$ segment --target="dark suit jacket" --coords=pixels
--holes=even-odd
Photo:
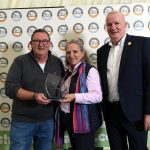
[[[144,114],[150,114],[150,38],[135,36],[127,35],[125,41],[121,59],[119,72],[118,83],[118,90],[121,106],[124,113],[128,120],[133,121],[135,121],[143,119]],[[97,54],[97,64],[98,68],[101,78],[102,82],[103,96],[102,107],[104,115],[104,117],[107,110],[106,106],[106,102],[108,97],[108,92],[107,71],[107,62],[110,49],[110,47],[108,43],[98,49]]]

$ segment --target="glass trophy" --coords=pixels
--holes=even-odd
[[[48,97],[49,100],[56,100],[63,99],[61,92],[61,89],[59,88],[61,80],[62,80],[62,77],[58,76],[54,74],[51,74],[49,73],[46,78],[45,83],[45,87]]]

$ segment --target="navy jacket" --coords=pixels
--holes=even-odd
[[[121,59],[119,72],[118,83],[118,90],[121,106],[124,113],[128,120],[133,121],[141,120],[143,118],[144,114],[150,114],[150,38],[143,37],[137,36],[132,36],[127,34],[125,41]],[[103,95],[102,108],[103,106],[104,115],[107,110],[106,106],[106,102],[108,97],[108,92],[107,71],[107,62],[110,49],[110,47],[108,43],[98,49],[97,54],[97,63],[99,72],[101,76]]]

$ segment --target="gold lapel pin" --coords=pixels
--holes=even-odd
[[[132,43],[133,42],[128,42],[128,45],[131,45]]]

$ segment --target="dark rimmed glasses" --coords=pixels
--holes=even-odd
[[[49,40],[32,40],[32,41],[35,45],[39,45],[41,43],[44,45],[46,45],[51,41]]]

